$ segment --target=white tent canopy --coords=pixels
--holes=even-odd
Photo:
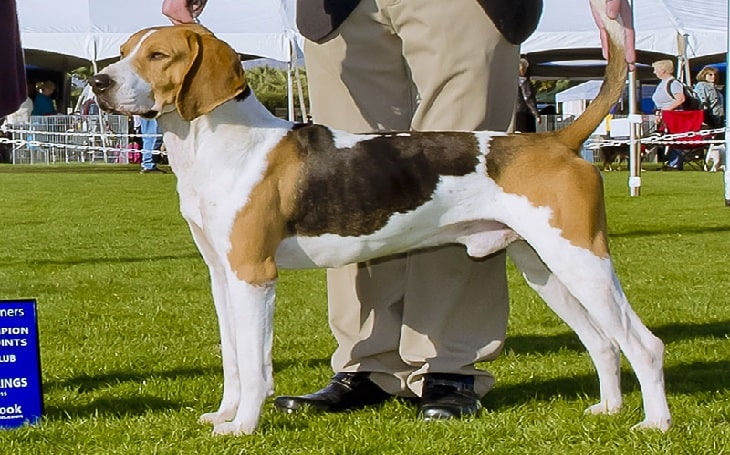
[[[590,80],[562,91],[555,94],[555,102],[564,102],[580,100],[593,100],[597,95],[603,81],[597,80]]]
[[[568,116],[572,115],[577,116],[581,114],[585,109],[589,101],[593,100],[597,95],[603,81],[597,80],[590,80],[569,88],[555,94],[555,100],[560,106],[560,111],[564,116]]]
[[[133,33],[145,27],[171,24],[162,14],[160,0],[125,0],[119,1],[97,0],[66,0],[60,1],[38,0],[17,0],[21,39],[24,49],[76,57],[93,63],[119,56],[119,46]],[[217,0],[209,3],[200,18],[201,22],[242,54],[269,58],[287,62],[292,60],[293,49],[297,49],[298,35],[295,30],[295,0]],[[35,51],[34,56],[41,55]]]
[[[684,44],[686,36],[686,58],[694,59],[713,55],[723,61],[727,49],[727,0],[632,0],[634,11],[638,61],[649,65],[655,59],[685,55]],[[600,39],[586,0],[544,0],[544,10],[537,30],[522,46],[522,52],[528,55],[532,69],[540,64],[557,60],[572,60],[590,58],[600,59]],[[568,76],[586,73],[585,68],[577,68],[566,64],[562,70],[555,66],[540,66],[544,75]],[[591,74],[595,77],[601,77],[603,71],[600,67]]]
[[[23,47],[37,59],[39,50],[97,62],[117,56],[119,47],[129,35],[144,27],[169,24],[161,13],[161,0],[67,0],[59,1],[37,0],[17,0]],[[662,55],[675,56],[683,54],[683,36],[687,39],[687,57],[692,58],[725,53],[727,40],[727,0],[633,0],[637,35],[637,48],[646,61]],[[242,54],[269,58],[287,62],[292,60],[292,50],[300,39],[295,26],[295,0],[216,0],[209,2],[200,18],[202,23]],[[595,49],[600,49],[599,37],[586,0],[544,0],[544,10],[538,29],[522,46],[522,51],[530,56],[531,63],[559,60],[561,56],[574,60],[588,56],[599,57]],[[592,49],[593,53],[583,54],[578,51]],[[603,74],[600,69],[595,76]]]

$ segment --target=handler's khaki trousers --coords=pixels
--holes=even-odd
[[[304,43],[313,118],[317,122],[350,132],[367,132],[375,130],[506,130],[511,122],[515,101],[519,49],[504,39],[475,0],[364,0],[325,44]],[[331,329],[339,345],[331,360],[334,371],[370,371],[372,379],[389,393],[405,396],[420,395],[424,372],[472,374],[476,376],[475,389],[482,396],[494,385],[493,376],[472,366],[476,362],[496,358],[504,342],[508,313],[504,252],[479,262],[469,259],[461,245],[442,248],[328,270],[329,313]]]

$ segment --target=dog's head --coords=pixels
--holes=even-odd
[[[176,109],[184,119],[191,120],[210,111],[244,91],[246,84],[244,73],[239,57],[233,49],[202,26],[196,25],[176,25],[144,29],[134,34],[122,45],[120,61],[108,66],[92,78],[91,85],[101,108],[107,111],[129,115],[135,114],[152,118],[159,113]]]

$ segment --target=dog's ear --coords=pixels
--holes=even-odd
[[[223,103],[233,98],[244,90],[246,86],[245,75],[238,54],[230,47],[209,33],[203,34],[191,32],[188,36],[188,43],[191,53],[191,60],[176,97],[176,105],[181,116],[188,121],[211,111]]]

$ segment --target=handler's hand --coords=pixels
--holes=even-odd
[[[162,9],[162,14],[169,18],[172,23],[176,24],[187,23],[191,23],[195,22],[195,18],[202,12],[206,2],[199,0],[163,0]]]
[[[635,33],[633,25],[633,17],[630,5],[627,0],[606,0],[606,15],[611,19],[617,19],[624,29],[625,33],[625,57],[630,70],[634,70],[634,64],[636,60],[635,41]],[[607,58],[608,48],[608,38],[604,23],[599,14],[596,13],[592,2],[589,2],[592,14],[597,25],[599,27],[603,53],[604,58]]]

